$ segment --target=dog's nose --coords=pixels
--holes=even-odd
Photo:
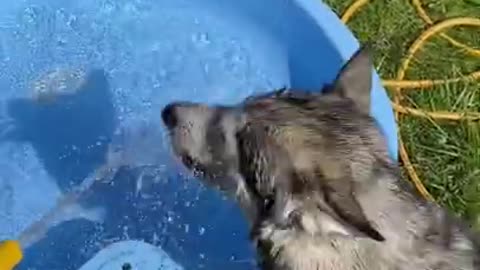
[[[166,105],[162,111],[161,116],[164,123],[168,128],[173,128],[177,125],[178,121],[178,119],[176,109],[178,105],[179,104],[173,103],[169,103],[171,104]]]

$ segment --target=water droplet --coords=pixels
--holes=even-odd
[[[210,71],[210,67],[208,63],[205,63],[203,67],[204,74],[207,75],[208,75]]]
[[[77,21],[77,17],[74,15],[70,15],[68,18],[67,24],[70,28],[74,28],[76,25]]]
[[[114,4],[109,1],[107,2],[105,2],[103,6],[103,10],[102,11],[106,13],[111,13],[115,8]]]
[[[57,42],[56,42],[58,46],[65,46],[67,44],[67,40],[65,38],[61,37],[57,37]]]
[[[198,45],[208,45],[211,43],[210,38],[208,33],[204,32],[200,33],[197,33],[192,36],[192,41]]]
[[[205,228],[204,227],[200,227],[199,230],[199,235],[203,235],[205,232]]]
[[[154,245],[157,245],[160,241],[160,239],[156,232],[153,233],[152,241]]]
[[[187,233],[189,232],[189,224],[185,224],[184,226],[186,234]]]

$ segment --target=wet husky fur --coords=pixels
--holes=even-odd
[[[437,205],[422,199],[408,183],[400,178],[398,166],[388,155],[384,138],[373,118],[369,116],[372,69],[370,57],[365,49],[360,49],[344,67],[332,85],[326,86],[321,94],[283,90],[248,98],[241,104],[232,107],[189,103],[173,103],[163,108],[162,117],[170,132],[173,150],[183,163],[209,185],[214,186],[236,198],[251,224],[252,236],[261,257],[261,264],[264,269],[341,270],[353,269],[362,270],[414,270],[480,269],[478,238],[468,227]]]

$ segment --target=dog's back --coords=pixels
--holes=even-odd
[[[297,97],[286,96],[264,97],[251,101],[245,106],[248,117],[246,129],[239,133],[240,149],[240,168],[250,186],[261,198],[275,198],[271,212],[263,217],[257,229],[256,238],[264,256],[266,269],[329,269],[340,270],[355,269],[359,270],[392,269],[439,269],[479,269],[478,261],[479,253],[478,244],[467,228],[434,203],[430,203],[419,197],[413,188],[401,178],[397,166],[388,155],[384,139],[373,118],[368,115],[369,101],[363,98],[370,95],[370,66],[361,51],[342,72],[330,92],[319,97]]]

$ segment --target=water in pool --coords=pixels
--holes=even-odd
[[[256,91],[265,91],[288,84],[287,66],[283,49],[269,34],[240,15],[207,1],[161,0],[96,0],[74,1],[55,0],[43,1],[26,0],[1,3],[0,16],[0,239],[23,237],[31,238],[20,269],[77,269],[103,247],[120,240],[139,239],[159,246],[175,261],[185,269],[251,269],[253,262],[243,220],[235,206],[183,174],[171,157],[165,141],[159,113],[163,105],[174,100],[183,100],[232,103]],[[85,184],[90,187],[79,198],[62,196]],[[58,209],[46,220],[51,226],[48,231],[36,222],[51,209]],[[93,177],[99,181],[88,182]]]

